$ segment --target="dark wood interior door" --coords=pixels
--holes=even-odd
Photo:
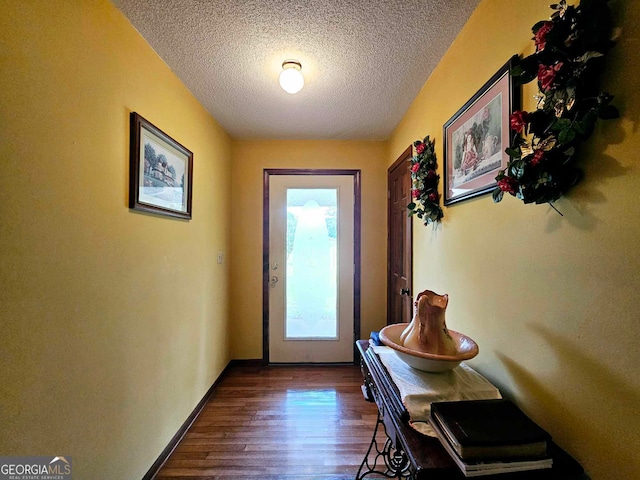
[[[387,324],[406,322],[410,322],[412,314],[412,221],[407,206],[411,200],[411,190],[410,159],[412,155],[412,149],[410,145],[388,170],[388,268],[387,283],[388,287],[387,298]]]

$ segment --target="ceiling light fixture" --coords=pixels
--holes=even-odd
[[[291,94],[294,94],[300,91],[304,85],[304,78],[301,72],[301,63],[295,60],[285,60],[282,65],[283,70],[280,74],[279,78],[279,82],[283,90]]]

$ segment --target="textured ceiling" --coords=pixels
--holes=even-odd
[[[134,26],[226,131],[234,138],[342,139],[387,139],[480,0],[310,0],[112,0]],[[306,84],[302,91],[294,95],[284,92],[277,83],[282,63],[285,59],[295,59],[301,62]]]

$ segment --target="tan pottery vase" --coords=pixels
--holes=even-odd
[[[455,342],[449,333],[446,325],[445,314],[448,303],[448,295],[439,295],[429,290],[425,290],[418,295],[414,304],[414,316],[412,320],[400,336],[401,345],[409,349],[426,353],[442,355],[457,355],[457,350]]]

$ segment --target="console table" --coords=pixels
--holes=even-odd
[[[364,379],[363,393],[368,401],[375,402],[378,408],[378,416],[370,446],[356,476],[356,480],[385,477],[407,480],[460,480],[466,478],[461,472],[436,438],[426,436],[413,429],[408,423],[409,415],[402,402],[399,392],[387,370],[367,341],[360,340],[356,342],[361,359],[360,363]],[[549,452],[553,459],[553,468],[541,470],[485,476],[481,478],[500,480],[539,480],[577,480],[585,478],[583,468],[570,456],[551,441],[549,448]],[[381,442],[380,437],[385,437]]]

